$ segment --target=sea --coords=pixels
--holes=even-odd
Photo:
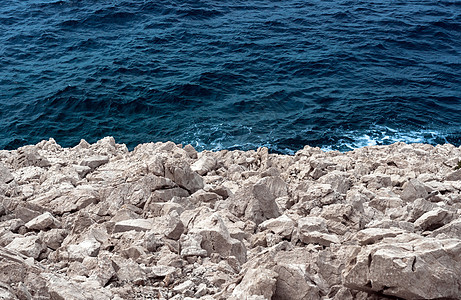
[[[112,0],[1,0],[0,5],[0,149],[14,149],[52,137],[62,146],[73,147],[82,139],[92,143],[106,136],[113,136],[117,143],[125,143],[131,150],[139,143],[166,141],[193,145],[197,150],[248,149],[267,147],[274,153],[291,154],[307,145],[329,150],[349,151],[358,147],[390,144],[396,142],[461,145],[461,0],[303,0],[186,0],[182,1]]]

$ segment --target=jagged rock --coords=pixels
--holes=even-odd
[[[154,218],[153,221],[152,228],[151,226],[153,232],[159,235],[163,235],[168,238],[175,240],[179,239],[185,228],[184,225],[179,217],[179,215],[176,211],[172,211],[170,214],[160,217]]]
[[[49,248],[53,250],[54,250],[58,249],[61,245],[64,239],[67,235],[67,233],[65,229],[52,229],[46,232],[40,232],[38,236],[43,243]]]
[[[408,202],[416,200],[417,198],[421,198],[425,199],[428,194],[426,188],[423,183],[416,179],[411,179],[411,180],[405,183],[402,188],[403,188],[401,195],[402,199]]]
[[[433,210],[425,213],[414,222],[415,227],[421,230],[433,230],[446,224],[450,222],[452,218],[452,213],[442,208],[437,208]]]
[[[192,170],[188,164],[183,163],[181,164],[169,164],[165,166],[165,176],[173,181],[180,187],[186,190],[190,193],[193,193],[203,188],[204,186],[203,178],[198,174]]]
[[[228,299],[249,299],[253,296],[263,296],[258,298],[251,298],[254,299],[264,299],[268,300],[271,299],[275,292],[278,274],[274,271],[261,266],[257,268],[248,270],[239,285],[236,286],[230,298]]]
[[[438,207],[437,205],[426,200],[419,198],[421,199],[416,199],[411,207],[411,210],[408,219],[408,221],[413,222],[417,220],[419,218],[425,213],[430,211]]]
[[[115,264],[116,275],[119,281],[127,283],[132,283],[136,285],[142,285],[147,281],[148,277],[145,271],[136,263],[129,259],[122,258],[122,257],[115,256],[111,259]]]
[[[30,230],[44,230],[53,228],[60,227],[60,222],[55,218],[54,218],[52,214],[48,212],[43,213],[43,214],[36,217],[30,221],[25,224],[25,228],[26,227]]]
[[[109,291],[103,290],[96,284],[96,285],[89,283],[83,282],[75,283],[65,279],[66,278],[49,273],[45,273],[41,276],[47,280],[47,287],[50,293],[51,299],[62,300],[72,299],[75,300],[110,300],[113,296]]]
[[[252,188],[252,196],[245,210],[245,218],[252,220],[257,224],[259,224],[266,220],[280,216],[280,211],[275,200],[278,197],[286,195],[286,184],[279,177],[264,177],[257,182]]]
[[[292,234],[292,233],[296,227],[296,224],[294,220],[285,215],[283,215],[279,217],[274,219],[270,219],[265,221],[258,226],[261,231],[265,230],[269,230],[274,233],[282,237],[282,238],[286,238],[290,239]]]
[[[184,146],[184,148],[183,148],[187,153],[190,158],[196,159],[198,158],[198,154],[197,152],[192,145],[188,144],[189,145]]]
[[[92,170],[96,169],[96,168],[109,162],[109,157],[105,156],[94,156],[83,159],[79,165],[88,167]]]
[[[178,285],[173,288],[173,291],[184,294],[193,295],[193,291],[192,290],[195,285],[191,280],[188,280]]]
[[[298,232],[302,232],[307,233],[315,231],[316,232],[322,232],[326,233],[328,232],[325,219],[318,217],[306,217],[298,219]]]
[[[185,257],[192,256],[199,256],[203,257],[207,256],[207,250],[203,249],[201,246],[203,238],[201,234],[197,233],[190,233],[186,235],[182,235],[180,239],[181,249],[181,256]]]
[[[349,174],[345,172],[338,171],[334,171],[329,173],[319,178],[319,182],[322,183],[326,184],[330,184],[333,190],[341,194],[346,194],[352,185],[352,180],[350,174]]]
[[[458,280],[461,272],[458,253],[461,248],[461,241],[456,239],[441,240],[430,238],[417,238],[403,243],[398,241],[387,240],[376,244],[364,247],[350,258],[350,263],[343,272],[344,284],[348,288],[360,290],[367,292],[378,292],[388,296],[400,297],[406,299],[426,299],[445,298],[458,299],[461,294],[461,285]]]
[[[82,261],[84,258],[89,256],[91,257],[95,257],[98,255],[101,245],[100,241],[99,243],[95,238],[89,238],[77,244],[73,244],[68,246],[67,249],[67,257],[63,257],[72,261],[74,260],[78,261]]]
[[[387,209],[394,208],[399,208],[403,206],[404,206],[403,200],[398,197],[380,197],[370,200],[368,203],[368,205],[384,213],[385,213]],[[423,199],[419,199],[415,201],[422,200]]]
[[[24,255],[32,258],[37,259],[40,255],[45,249],[44,245],[38,236],[28,236],[26,237],[19,237],[15,238],[12,242],[8,244],[5,248],[12,251],[16,251]]]
[[[208,256],[214,253],[218,253],[223,257],[235,256],[240,263],[244,263],[246,260],[246,249],[242,242],[231,237],[221,217],[216,213],[207,216],[197,222],[189,232],[199,234],[203,237],[201,247],[207,251]]]
[[[362,246],[363,245],[373,244],[381,240],[386,237],[394,237],[405,232],[402,229],[398,228],[368,228],[360,231],[356,233],[355,237],[359,242]]]
[[[14,210],[15,215],[26,223],[33,219],[42,214],[45,210],[44,208],[38,205],[34,205],[33,203],[27,202],[22,202],[24,203],[19,203]]]
[[[36,299],[49,299],[50,296],[46,287],[46,281],[38,275],[43,271],[40,267],[36,266],[33,258],[28,258],[16,252],[10,251],[2,247],[0,250],[0,289],[4,284],[8,287],[12,287],[8,290],[15,298],[24,299],[28,299],[28,294],[32,293]]]
[[[305,191],[303,185],[298,188],[298,196],[297,194],[298,202],[292,207],[298,211],[301,216],[302,215],[309,214],[312,208],[335,203],[341,201],[342,197],[340,193],[334,191],[330,184],[320,184],[316,183],[318,184],[309,185]]]
[[[15,168],[34,167],[38,167],[43,168],[48,167],[52,164],[44,157],[39,154],[37,149],[33,146],[26,146],[18,149],[18,154],[13,160],[12,164]]]
[[[169,276],[177,272],[177,269],[175,267],[158,265],[156,266],[154,266],[149,269],[151,272],[150,276],[157,277],[164,277]]]
[[[314,231],[310,232],[306,232],[300,231],[299,234],[299,238],[303,243],[308,244],[319,244],[323,246],[329,246],[333,243],[334,244],[339,244],[340,242],[339,238],[335,234],[331,234],[320,232]]]
[[[440,235],[451,238],[461,239],[461,219],[457,219],[441,227],[436,229],[432,232],[430,236],[432,237],[436,237]]]
[[[200,175],[205,175],[209,172],[216,169],[217,165],[217,162],[215,158],[209,155],[202,155],[195,163],[190,166],[191,170],[196,172]]]
[[[171,200],[175,197],[185,197],[189,196],[189,192],[188,191],[184,189],[179,187],[174,188],[162,190],[157,190],[152,193],[150,197],[147,201],[144,207],[145,210],[151,210],[152,203],[161,202],[167,202]]]
[[[452,172],[446,175],[445,180],[450,181],[457,181],[461,180],[461,169],[459,169],[457,170]]]
[[[92,204],[96,204],[100,200],[98,192],[96,188],[90,185],[81,185],[67,193],[58,196],[54,195],[50,197],[38,198],[31,201],[34,203],[46,207],[52,208],[52,212],[57,215],[61,215],[68,212],[77,211],[82,209]]]
[[[0,162],[0,183],[4,183],[7,184],[14,180],[14,178],[12,174],[4,164]]]
[[[381,188],[386,187],[392,186],[392,180],[391,176],[382,174],[370,174],[362,177],[362,181],[366,184],[368,189],[373,190],[371,189],[377,190]]]
[[[192,146],[177,145],[172,142],[143,144],[130,151],[109,137],[91,145],[83,141],[75,148],[61,148],[53,139],[13,151],[0,150],[0,293],[20,299],[125,299],[142,297],[166,299],[229,299],[233,293],[235,298],[258,299],[382,299],[392,297],[412,299],[445,297],[459,299],[459,257],[461,230],[461,184],[455,168],[461,156],[461,149],[448,145],[397,144],[386,146],[371,146],[344,153],[306,147],[294,156],[272,154],[263,148],[253,151],[196,152]]]
[[[320,299],[320,290],[317,285],[309,280],[305,280],[308,278],[308,271],[305,264],[292,263],[290,264],[283,263],[276,265],[275,270],[278,275],[277,279],[275,292],[271,299],[278,300],[287,300]]]

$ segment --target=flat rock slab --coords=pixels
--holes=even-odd
[[[89,157],[82,160],[80,164],[82,166],[86,166],[94,170],[95,169],[100,166],[105,164],[109,162],[109,157],[105,156],[91,156],[93,157]]]
[[[116,223],[114,227],[113,233],[125,232],[128,231],[132,230],[139,231],[148,231],[152,229],[153,225],[153,220],[151,219],[134,219],[130,220],[124,220]]]
[[[56,228],[61,226],[60,222],[55,218],[54,218],[52,214],[48,212],[46,212],[36,217],[25,224],[26,227],[31,230],[44,230],[52,228]]]
[[[400,297],[406,299],[458,299],[461,294],[461,284],[459,280],[461,276],[461,262],[458,257],[461,250],[461,240],[451,239],[419,238],[403,242],[395,238],[395,243],[393,239],[388,239],[377,244],[362,247],[359,253],[351,256],[350,264],[343,272],[343,283],[346,287],[367,292],[378,292],[390,296]]]

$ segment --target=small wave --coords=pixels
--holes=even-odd
[[[425,129],[417,130],[408,130],[396,129],[385,126],[376,126],[365,130],[350,130],[334,132],[337,136],[336,143],[322,146],[323,150],[329,151],[333,150],[348,151],[362,147],[380,145],[389,145],[397,142],[414,143],[426,143],[434,145],[447,143],[451,142],[446,137],[457,135],[461,137],[461,133],[456,134],[434,130]]]
[[[220,16],[224,14],[220,11],[212,9],[188,8],[186,9],[177,9],[176,14],[181,18],[188,18],[197,20],[201,20],[208,19]]]

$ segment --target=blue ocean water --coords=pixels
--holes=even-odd
[[[199,149],[252,149],[264,145],[277,152],[291,153],[307,145],[344,151],[367,145],[392,143],[396,141],[461,144],[461,2],[457,0],[395,0],[383,1],[321,0],[299,1],[224,0],[220,1],[198,0],[171,1],[121,0],[96,1],[92,0],[2,0],[0,4],[0,149],[10,149],[53,137],[63,146],[75,146],[82,137],[91,143],[109,134],[132,148],[139,143],[171,140],[178,143],[190,143]]]

